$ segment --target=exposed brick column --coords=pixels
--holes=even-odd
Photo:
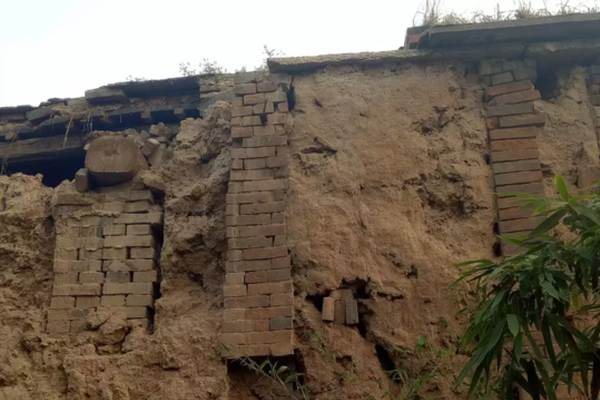
[[[286,77],[249,73],[236,76],[235,96],[232,111],[232,162],[227,200],[227,217],[228,257],[226,271],[226,284],[223,291],[225,299],[222,333],[222,342],[228,349],[227,356],[280,356],[293,354],[293,292],[290,259],[286,242],[285,207],[285,196],[288,185],[288,133],[291,127],[286,94],[283,90],[289,83]]]
[[[86,330],[86,318],[89,313],[103,307],[110,307],[124,312],[128,319],[147,326],[157,290],[159,250],[155,232],[162,224],[163,214],[160,206],[155,204],[152,193],[148,190],[135,189],[134,183],[117,187],[101,189],[104,193],[81,193],[59,191],[54,195],[53,210],[57,234],[54,264],[54,283],[47,327],[49,333],[77,333]]]
[[[536,78],[535,60],[516,60],[506,61],[494,59],[480,62],[480,74],[484,85],[487,104],[486,109],[486,122],[491,154],[491,163],[493,171],[498,213],[499,231],[501,235],[526,234],[540,223],[543,217],[531,217],[531,212],[520,210],[521,204],[515,203],[515,197],[509,192],[521,192],[533,194],[543,194],[542,176],[536,137],[545,123],[545,114],[535,112],[533,101],[541,99],[539,91],[535,90],[532,83]],[[513,255],[520,251],[515,246],[502,243],[502,255]]]

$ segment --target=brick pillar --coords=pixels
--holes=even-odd
[[[509,192],[521,192],[533,194],[543,194],[543,188],[537,138],[545,122],[545,114],[536,112],[533,102],[540,99],[540,92],[534,89],[536,75],[535,60],[514,60],[508,61],[493,59],[480,62],[480,76],[485,87],[486,105],[486,122],[491,154],[491,164],[493,169],[500,235],[525,234],[537,226],[544,217],[531,217],[531,211],[520,210],[521,204],[515,202],[515,197]],[[521,250],[512,245],[502,243],[502,251],[504,255],[514,255]]]
[[[159,250],[154,229],[161,227],[163,214],[160,206],[154,204],[152,193],[148,190],[134,189],[133,183],[117,187],[100,189],[103,193],[81,193],[58,191],[53,200],[53,212],[57,232],[54,263],[54,283],[47,327],[49,333],[77,333],[85,330],[87,314],[103,307],[116,308],[126,313],[128,319],[147,326],[157,290]]]
[[[223,290],[225,300],[222,333],[222,343],[227,347],[227,357],[245,356],[281,356],[293,354],[293,291],[290,260],[286,243],[285,198],[288,182],[288,134],[291,128],[291,117],[288,113],[286,94],[283,90],[289,83],[286,77],[249,73],[236,75],[232,115],[232,162],[227,200],[227,218],[228,255],[226,271],[226,284]]]

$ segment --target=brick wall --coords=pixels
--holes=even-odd
[[[286,77],[249,73],[237,75],[235,79],[235,95],[232,111],[232,161],[227,199],[227,225],[228,251],[226,273],[226,284],[223,290],[225,300],[222,331],[222,341],[228,357],[245,356],[280,356],[293,354],[293,291],[290,260],[286,243],[285,198],[288,182],[288,135],[292,126],[285,89],[290,83]]]
[[[498,223],[499,233],[503,235],[525,234],[537,226],[544,217],[531,217],[531,211],[520,210],[521,205],[515,202],[514,192],[537,194],[543,194],[542,175],[537,140],[539,134],[545,123],[545,114],[535,111],[534,101],[540,99],[540,92],[533,87],[537,77],[535,60],[506,60],[494,59],[481,61],[479,67],[480,77],[485,88],[486,112],[486,123],[491,154],[490,158],[494,179],[494,189],[497,196]],[[502,243],[502,255],[513,255],[521,250],[512,245]]]
[[[53,211],[57,235],[54,260],[54,282],[47,326],[48,333],[77,333],[85,330],[88,313],[107,307],[125,312],[128,319],[147,325],[151,317],[159,278],[157,263],[159,259],[159,246],[157,233],[162,224],[163,213],[160,206],[155,203],[151,192],[130,183],[116,187],[102,188],[100,193],[81,194],[58,189],[53,200]]]

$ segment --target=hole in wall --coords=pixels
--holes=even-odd
[[[537,79],[535,83],[535,87],[540,91],[542,101],[543,100],[548,100],[556,98],[560,94],[560,90],[557,77],[555,68],[538,68],[537,73]]]
[[[499,242],[495,242],[492,249],[494,257],[500,257],[502,256],[501,243]]]
[[[12,164],[9,162],[5,165],[4,174],[9,175],[20,173],[34,176],[38,174],[43,174],[42,183],[46,186],[55,188],[65,180],[73,180],[77,171],[85,166],[85,153],[82,148],[80,151],[64,156],[59,159],[43,159],[17,163]]]
[[[395,370],[397,367],[391,356],[387,350],[382,345],[376,344],[375,346],[376,354],[380,364],[381,368],[386,372]]]
[[[308,295],[307,297],[306,295],[306,300],[310,301],[320,313],[323,309],[323,298],[327,296],[319,295]]]

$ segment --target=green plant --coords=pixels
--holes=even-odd
[[[179,71],[182,76],[191,76],[207,74],[222,75],[228,73],[227,69],[221,66],[217,61],[211,60],[204,58],[202,62],[199,63],[198,69],[192,68],[190,62],[179,62]]]
[[[476,290],[481,296],[479,303],[470,312],[468,325],[461,339],[461,350],[472,350],[472,356],[458,378],[459,385],[470,375],[469,396],[478,391],[489,392],[496,381],[504,399],[513,399],[515,387],[520,387],[531,395],[534,400],[542,398],[556,400],[556,389],[560,383],[566,384],[569,390],[581,390],[589,399],[597,400],[600,389],[600,353],[596,344],[600,338],[600,324],[596,315],[600,308],[600,199],[597,194],[571,196],[564,181],[558,176],[554,179],[559,198],[545,198],[524,194],[514,193],[526,209],[533,210],[533,214],[546,217],[529,235],[502,237],[504,241],[523,248],[525,253],[496,262],[484,259],[466,262],[458,266],[470,268],[463,272],[456,283],[465,280],[476,283]]]
[[[277,362],[273,363],[268,359],[267,359],[260,364],[248,357],[240,357],[236,359],[239,364],[252,371],[261,377],[266,379],[284,392],[288,398],[296,400],[310,400],[306,386],[301,383],[300,379],[303,374],[291,373],[287,366],[278,366]]]

